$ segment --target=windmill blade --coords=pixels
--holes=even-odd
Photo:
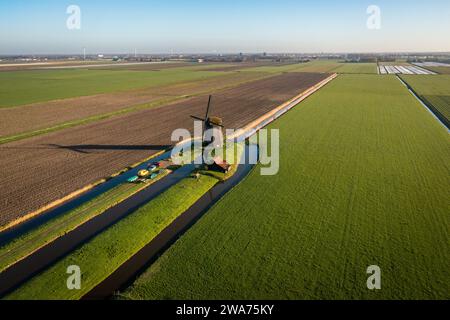
[[[207,110],[205,118],[205,122],[206,121],[208,120],[210,111],[211,103],[212,96],[210,94],[209,96]]]
[[[204,122],[206,121],[206,120],[196,116],[192,116],[191,114],[191,118],[196,119],[194,120],[198,120]]]

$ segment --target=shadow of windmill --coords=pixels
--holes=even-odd
[[[69,150],[74,152],[88,154],[94,151],[115,151],[119,150],[140,151],[159,151],[168,149],[172,146],[168,145],[98,145],[94,144],[78,145],[64,145],[51,144],[46,145],[53,148],[60,149]]]

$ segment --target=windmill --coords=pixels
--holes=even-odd
[[[198,120],[203,122],[202,147],[202,158],[205,162],[205,147],[213,144],[215,148],[219,148],[223,147],[224,143],[223,138],[223,122],[221,118],[216,116],[210,116],[211,104],[212,97],[210,94],[208,102],[205,118],[201,118],[196,116],[191,116],[193,119]],[[224,173],[228,173],[231,167],[221,156],[215,155],[215,150],[213,150],[213,162],[205,166],[205,170],[211,170],[218,171]],[[219,139],[213,135],[207,137],[208,133],[207,131],[213,129],[219,129],[222,133]]]
[[[203,148],[211,143],[215,143],[217,147],[223,144],[223,141],[214,141],[214,137],[211,137],[211,139],[209,139],[205,137],[205,133],[209,130],[213,129],[218,128],[222,131],[224,127],[223,122],[221,118],[216,116],[210,116],[211,104],[212,96],[210,95],[208,99],[208,103],[205,117],[201,118],[196,116],[191,116],[192,119],[198,120],[203,122],[203,127],[202,142]]]

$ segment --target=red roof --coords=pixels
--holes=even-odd
[[[213,159],[215,164],[224,170],[227,171],[230,169],[231,165],[230,165],[224,160],[220,157],[216,157]]]

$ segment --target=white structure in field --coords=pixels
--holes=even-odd
[[[380,65],[378,69],[379,69],[379,74],[395,74],[416,75],[433,75],[437,73],[435,73],[426,69],[422,68],[418,66],[409,65],[401,66],[388,66]]]

